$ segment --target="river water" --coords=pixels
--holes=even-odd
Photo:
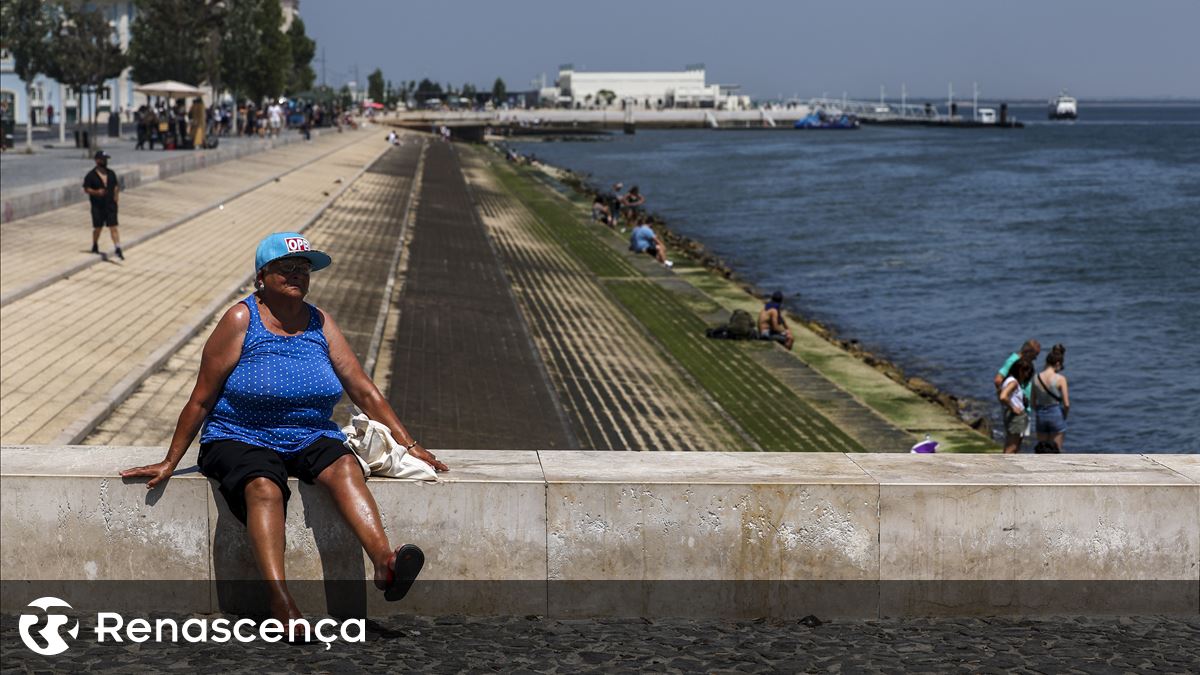
[[[556,165],[590,173],[597,184],[639,184],[649,209],[662,215],[674,230],[703,242],[747,279],[766,289],[783,289],[793,309],[834,326],[842,337],[855,339],[955,395],[994,401],[992,378],[999,364],[1027,338],[1039,338],[1045,355],[1053,343],[1065,343],[1072,408],[1066,440],[1067,452],[1200,452],[1200,106],[1089,106],[1084,102],[1077,123],[1045,122],[1043,107],[1012,110],[1031,124],[1022,130],[863,127],[856,131],[646,131],[596,142],[518,143],[518,147]]]

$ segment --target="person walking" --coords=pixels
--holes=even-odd
[[[286,622],[302,615],[287,586],[285,571],[285,509],[290,496],[288,475],[327,489],[331,501],[372,562],[374,584],[388,601],[401,599],[415,581],[425,557],[415,544],[392,548],[377,505],[354,453],[344,443],[346,437],[330,417],[344,393],[369,417],[385,425],[392,436],[412,456],[443,472],[449,469],[411,436],[363,368],[331,314],[305,301],[311,273],[331,265],[331,256],[312,248],[307,238],[295,231],[270,234],[259,243],[255,255],[255,292],[228,309],[206,342],[194,388],[180,415],[165,458],[161,462],[120,471],[122,478],[146,477],[148,490],[170,478],[202,425],[198,465],[203,474],[216,482],[233,515],[246,526],[253,557],[267,586],[272,617]]]
[[[283,123],[283,111],[281,105],[277,102],[272,102],[267,111],[270,126],[269,133],[271,137],[279,137]]]
[[[1028,408],[1030,400],[1024,391],[1033,377],[1033,362],[1019,358],[1009,369],[1008,374],[1002,383],[998,399],[1004,404],[1004,425],[1006,436],[1004,450],[1006,454],[1018,453],[1021,449],[1022,439],[1029,424]]]
[[[135,119],[136,135],[137,141],[135,146],[135,150],[143,150],[147,137],[147,105],[142,105],[135,111]]]
[[[1057,447],[1059,452],[1062,452],[1070,405],[1067,378],[1064,374],[1065,345],[1055,344],[1045,359],[1045,368],[1034,376],[1032,384],[1032,400],[1036,417],[1036,430],[1038,443],[1053,442]]]
[[[98,241],[102,229],[107,225],[118,258],[125,260],[120,243],[118,224],[119,182],[117,174],[107,167],[109,155],[101,150],[94,154],[95,168],[86,175],[83,182],[83,189],[90,197],[93,230],[91,252],[99,255]]]

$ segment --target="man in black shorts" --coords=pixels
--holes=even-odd
[[[103,151],[97,151],[94,157],[96,167],[85,176],[83,188],[90,198],[93,229],[91,253],[99,253],[98,242],[102,228],[108,225],[117,258],[124,259],[120,244],[118,223],[119,183],[116,173],[106,167],[110,156]]]

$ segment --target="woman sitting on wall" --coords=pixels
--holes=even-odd
[[[121,477],[149,477],[148,490],[169,478],[203,423],[199,461],[203,474],[216,481],[233,514],[246,525],[255,561],[269,588],[272,616],[285,621],[302,616],[286,585],[284,565],[285,512],[289,496],[288,475],[324,486],[374,565],[374,582],[390,601],[403,597],[421,569],[424,554],[413,544],[391,549],[376,504],[354,454],[343,444],[345,437],[330,417],[343,392],[371,418],[385,424],[396,441],[440,472],[448,468],[414,440],[363,369],[337,324],[325,311],[304,302],[311,272],[328,266],[332,260],[325,253],[311,249],[308,240],[298,233],[275,233],[262,240],[256,251],[256,292],[227,310],[205,345],[196,384],[180,415],[165,459],[159,463],[125,470]]]

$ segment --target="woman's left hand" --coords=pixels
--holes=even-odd
[[[445,472],[450,469],[442,462],[437,459],[432,453],[425,449],[418,443],[411,447],[408,452],[413,456],[429,464],[438,472]]]

